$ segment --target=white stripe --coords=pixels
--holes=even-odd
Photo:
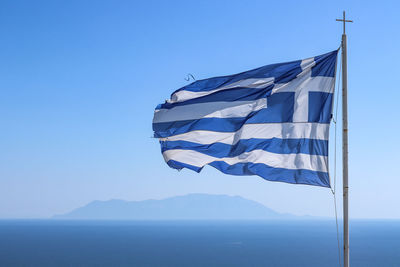
[[[286,139],[294,138],[298,139],[303,138],[324,140],[328,140],[329,136],[329,124],[313,123],[264,123],[260,124],[246,124],[239,130],[235,132],[219,132],[200,130],[193,131],[165,138],[160,138],[161,141],[187,141],[202,144],[211,144],[217,142],[228,144],[236,144],[239,140],[244,139],[256,138],[263,139],[279,138]]]
[[[273,83],[274,79],[273,77],[268,77],[270,78],[254,78],[244,79],[227,85],[222,87],[216,88],[219,90],[229,89],[241,87],[248,88],[262,88],[267,86]]]
[[[309,71],[313,67],[317,64],[316,63],[314,59],[314,57],[310,57],[312,58],[303,59],[300,65],[300,66],[302,69],[302,73]],[[299,76],[302,74],[300,73],[298,76]]]
[[[167,100],[168,103],[174,103],[181,102],[209,95],[222,90],[231,89],[240,87],[251,88],[263,88],[273,84],[274,78],[272,77],[270,78],[254,78],[244,79],[212,90],[208,91],[193,92],[193,91],[182,90],[175,93],[171,96],[171,100]]]
[[[166,162],[172,160],[199,167],[202,167],[214,161],[222,161],[230,165],[241,163],[260,163],[265,164],[271,167],[277,168],[292,169],[292,170],[299,169],[311,170],[312,171],[328,172],[327,165],[327,157],[325,156],[302,154],[279,154],[261,150],[255,150],[243,153],[240,155],[235,157],[217,158],[192,150],[183,150],[177,149],[175,150],[168,150],[163,153],[163,156]]]
[[[211,102],[194,104],[179,106],[169,109],[162,109],[156,110],[153,119],[153,123],[167,122],[187,120],[192,120],[204,118],[222,118],[245,117],[252,112],[254,112],[267,107],[267,98],[262,98],[257,100],[251,101],[218,102]]]
[[[300,78],[296,78],[291,81],[287,83],[275,84],[271,94],[283,92],[295,92],[301,90],[320,92],[333,93],[333,89],[334,79],[333,77],[326,77],[322,76],[310,77],[309,75],[305,75]]]

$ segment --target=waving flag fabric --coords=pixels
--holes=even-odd
[[[210,165],[227,174],[238,175],[257,175],[267,180],[330,187],[328,168],[328,140],[334,90],[337,50],[329,53],[307,59],[270,65],[233,75],[217,77],[196,81],[174,92],[169,100],[157,106],[153,121],[154,136],[159,139],[163,156],[169,166],[176,169],[186,168],[200,172],[205,165]]]

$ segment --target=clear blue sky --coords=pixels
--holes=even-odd
[[[0,9],[0,218],[21,218],[44,217],[65,212],[94,200],[120,199],[131,200],[156,199],[195,192],[238,195],[258,201],[280,212],[321,216],[333,216],[333,204],[330,189],[265,181],[255,176],[247,177],[225,175],[208,166],[199,174],[186,170],[179,172],[169,168],[163,161],[157,140],[152,138],[151,123],[154,107],[168,98],[171,92],[187,83],[184,78],[190,71],[197,79],[235,73],[264,65],[315,56],[339,48],[342,26],[334,20],[346,9],[349,18],[356,22],[348,26],[350,161],[350,212],[352,218],[400,218],[400,178],[397,168],[399,161],[399,107],[400,17],[398,13],[400,4],[396,1],[321,1],[243,1],[1,1]]]

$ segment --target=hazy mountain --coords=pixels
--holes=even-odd
[[[283,219],[296,218],[296,216],[287,214],[280,214],[257,202],[253,201],[236,196],[198,194],[188,194],[190,195],[180,196],[159,200],[131,201],[116,200],[102,201],[94,201],[82,207],[62,215],[57,215],[52,218],[59,219],[99,219],[122,220],[245,220],[268,219]]]

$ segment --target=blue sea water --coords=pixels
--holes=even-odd
[[[164,222],[94,221],[15,220],[2,220],[0,224],[0,266],[203,266],[320,266],[339,266],[335,221],[272,221],[268,222],[230,221],[200,221],[192,222],[174,221]],[[377,266],[381,267],[400,266],[400,221],[351,221],[351,267]]]

